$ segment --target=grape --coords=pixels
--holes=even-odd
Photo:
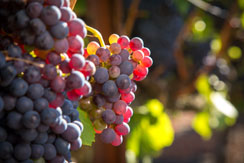
[[[53,127],[52,126],[52,131],[57,134],[62,134],[67,128],[67,122],[63,119],[61,119],[61,124],[58,124]]]
[[[20,130],[20,135],[23,140],[27,142],[31,142],[31,141],[35,140],[38,135],[38,132],[34,129],[29,129],[25,128]]]
[[[75,109],[73,109],[70,115],[71,120],[72,122],[76,120],[79,120],[79,112]]]
[[[118,145],[122,144],[123,140],[123,137],[120,135],[116,134],[115,138],[111,144],[114,146],[120,146]]]
[[[47,132],[49,128],[49,126],[42,124],[41,124],[37,127],[37,131],[42,132]]]
[[[42,85],[37,83],[38,84],[31,84],[28,89],[27,94],[27,96],[34,100],[40,98],[44,95],[44,89]]]
[[[53,80],[57,75],[57,71],[54,65],[50,64],[46,64],[43,70],[42,71],[44,77],[49,80]]]
[[[103,142],[106,143],[112,143],[116,136],[116,135],[113,129],[109,128],[107,128],[102,131],[104,132],[102,132],[100,137]]]
[[[60,76],[56,76],[54,80],[52,80],[50,86],[52,89],[54,91],[58,93],[60,93],[64,91],[65,87],[65,80]]]
[[[72,72],[66,79],[66,85],[67,89],[73,89],[82,87],[84,84],[85,79],[83,74],[78,71],[72,71]]]
[[[87,95],[91,93],[92,89],[90,83],[87,81],[85,81],[84,86],[80,88],[75,89],[75,92],[79,95]]]
[[[69,62],[66,60],[65,60],[61,62],[59,66],[60,70],[64,73],[70,73],[71,72],[71,68],[69,66]]]
[[[82,123],[79,121],[76,120],[72,122],[77,125],[78,126],[79,126],[81,132],[83,132],[84,127]]]
[[[70,0],[64,0],[64,2],[63,6],[66,7],[70,7]]]
[[[85,76],[86,77],[94,75],[96,71],[96,67],[95,67],[94,63],[88,60],[86,60],[85,63],[84,68],[83,66],[80,70]]]
[[[67,38],[69,45],[69,50],[75,53],[78,52],[80,52],[84,45],[84,42],[82,38],[78,35],[74,36],[70,36]]]
[[[30,128],[35,128],[39,125],[40,121],[40,117],[38,113],[34,111],[27,111],[23,116],[23,117],[22,121],[25,127]]]
[[[89,44],[88,42],[87,49],[88,54],[95,54],[97,50],[100,46],[96,41],[91,41]]]
[[[120,45],[122,49],[127,48],[129,45],[130,40],[127,36],[123,35],[117,40],[119,41],[117,41],[119,45]]]
[[[118,101],[114,103],[113,109],[116,114],[120,115],[125,113],[126,111],[127,104],[123,101],[122,100],[118,100]]]
[[[115,118],[114,124],[122,124],[124,120],[124,116],[122,115],[116,115],[116,120]]]
[[[85,59],[82,55],[78,54],[74,54],[70,59],[69,65],[71,69],[79,70],[80,69],[85,65]]]
[[[127,123],[123,123],[121,124],[116,126],[115,129],[116,133],[120,135],[126,135],[130,132],[130,128],[128,124]]]
[[[64,102],[64,95],[60,93],[59,92],[56,96],[55,100],[51,101],[50,103],[50,107],[55,108],[62,106]]]
[[[146,56],[150,56],[151,52],[150,49],[143,47],[145,48],[140,49],[143,51],[145,57]]]
[[[62,132],[62,137],[69,142],[71,142],[75,140],[79,137],[80,137],[81,133],[80,129],[77,125],[72,123],[68,123],[67,128],[67,129],[63,134]]]
[[[132,59],[137,62],[142,61],[144,57],[144,53],[140,50],[135,50],[137,51],[134,51],[132,55]]]
[[[34,3],[29,3],[29,4],[26,9],[26,12],[28,16],[32,18],[36,18],[39,17],[43,8],[42,4],[38,2],[32,2]]]
[[[54,143],[57,150],[57,153],[63,155],[64,155],[69,152],[70,148],[70,143],[61,138],[57,138],[55,141],[55,143]]]
[[[137,85],[136,84],[132,79],[131,84],[131,91],[135,93],[137,89]]]
[[[10,111],[10,110],[14,109],[16,102],[16,98],[12,96],[8,95],[6,95],[2,97],[4,104],[4,108],[6,111]]]
[[[29,98],[25,96],[23,96],[19,98],[16,103],[16,107],[17,111],[22,112],[20,113],[24,113],[28,111],[33,110],[33,101]]]
[[[107,125],[106,124],[102,119],[96,119],[93,123],[95,129],[99,131],[101,131],[106,128]]]
[[[142,49],[143,45],[143,40],[142,39],[138,37],[135,37],[131,39],[129,45],[132,51],[134,51]]]
[[[152,61],[151,57],[147,56],[145,56],[142,61],[141,64],[145,67],[151,67],[153,63],[153,59]]]
[[[79,138],[72,142],[71,143],[71,147],[70,148],[72,151],[77,150],[80,148],[81,148],[82,144],[82,141],[80,137]]]
[[[13,68],[15,67],[11,65],[7,65],[1,69],[0,70],[0,80],[1,78],[0,82],[0,86],[6,87],[7,86],[10,84],[17,74],[17,72],[15,68]]]
[[[121,95],[120,94],[118,91],[117,94],[111,97],[107,97],[106,100],[109,102],[113,103],[119,100]]]
[[[100,60],[99,62],[99,57],[96,55],[89,55],[87,59],[94,63],[95,66],[99,66]]]
[[[1,142],[5,141],[7,137],[7,133],[5,129],[1,127],[0,128],[0,142]]]
[[[41,78],[40,70],[37,68],[33,66],[29,66],[24,73],[24,79],[29,83],[34,83],[38,82]]]
[[[96,54],[100,59],[102,62],[107,62],[110,56],[110,52],[107,48],[101,47],[99,47],[96,52]]]
[[[49,102],[54,101],[56,98],[56,94],[50,90],[49,89],[45,89],[44,92],[44,96],[47,100]]]
[[[121,48],[120,44],[116,43],[112,43],[109,48],[109,49],[111,52],[111,53],[115,54],[119,54],[121,52]]]
[[[28,159],[31,155],[31,148],[29,144],[17,144],[14,149],[14,155],[16,159],[24,161],[22,160],[24,160]]]
[[[61,60],[61,56],[55,52],[52,52],[48,53],[48,54],[46,58],[46,62],[49,64],[52,64],[56,66],[56,65],[60,64]]]
[[[0,142],[0,158],[3,159],[7,159],[11,158],[11,156],[13,152],[13,147],[9,142],[3,141],[5,142]]]
[[[48,161],[51,163],[65,163],[65,158],[63,156],[57,155],[56,157],[51,160]]]
[[[130,93],[131,89],[131,87],[126,88],[128,89],[118,89],[121,94],[126,94]],[[131,86],[131,85],[130,84],[130,86]]]
[[[121,100],[125,101],[127,104],[131,103],[133,100],[134,102],[135,96],[133,92],[131,92],[127,94],[122,94],[121,96]]]
[[[129,59],[130,54],[129,53],[126,49],[122,49],[120,53],[119,54],[121,57],[122,61],[128,61]]]
[[[65,38],[68,34],[69,33],[69,29],[67,23],[60,21],[58,23],[52,26],[51,26],[50,30],[49,30],[52,36],[57,39],[61,39]]]
[[[55,5],[55,6],[59,7],[63,6],[64,2],[64,0],[47,0],[47,4],[51,5]]]
[[[135,74],[137,76],[141,77],[145,77],[148,73],[148,68],[145,67],[140,65],[136,65],[138,66],[134,69],[133,74]]]
[[[126,118],[127,119],[132,117],[133,113],[133,111],[131,107],[127,106],[126,113],[124,114],[124,118]]]
[[[44,155],[44,147],[42,145],[36,144],[32,144],[31,147],[31,158],[34,159],[38,159]]]
[[[61,7],[60,9],[61,13],[61,17],[60,20],[66,22],[70,21],[72,18],[72,12],[70,8],[66,7]]]
[[[35,43],[36,47],[40,49],[45,50],[51,49],[54,45],[54,41],[52,37],[49,32],[46,31],[42,33],[36,37]]]
[[[31,20],[30,20],[29,24],[33,32],[35,32],[35,34],[39,35],[45,32],[46,31],[46,27],[44,23],[39,18],[35,18]]]
[[[70,101],[66,99],[65,98],[64,103],[61,107],[62,111],[64,115],[70,115],[71,114],[73,109],[73,105],[72,105],[71,101]]]
[[[42,123],[43,123],[49,126],[50,125],[55,122],[57,118],[57,114],[55,110],[53,109],[48,108],[48,109],[43,110],[41,113],[41,119]]]
[[[15,45],[12,45],[8,46],[8,56],[17,58],[21,57],[22,52],[20,48],[21,47],[19,47]]]
[[[107,81],[109,78],[108,70],[102,67],[98,68],[94,76],[95,81],[100,84],[101,84]]]
[[[50,134],[48,134],[48,139],[46,143],[49,144],[50,142],[50,144],[54,142],[56,138],[56,135],[52,133]]]
[[[48,139],[48,135],[47,132],[40,132],[37,136],[34,141],[34,143],[39,144],[45,144],[46,143]]]
[[[112,66],[116,66],[121,64],[122,60],[121,56],[117,54],[115,54],[111,56],[110,55],[109,62]]]
[[[4,160],[4,163],[19,163],[15,160],[17,159],[11,158]]]
[[[112,66],[108,69],[109,75],[111,78],[117,78],[120,74],[120,68],[117,66]]]
[[[102,114],[102,119],[103,119],[105,123],[110,124],[111,124],[116,120],[116,116],[113,110],[107,109],[109,110],[105,110]]]
[[[122,74],[116,79],[116,83],[118,87],[118,88],[122,89],[126,89],[129,88],[129,87],[131,83],[130,77],[129,79],[128,75]]]
[[[65,119],[67,123],[70,123],[71,121],[70,117],[66,115],[61,116],[64,118],[62,119]]]
[[[26,10],[21,10],[17,12],[15,17],[15,21],[17,28],[26,28],[28,25],[30,19],[27,15],[25,11]]]
[[[105,104],[105,100],[104,96],[103,96],[99,94],[97,95],[95,95],[94,98],[94,103],[99,107],[103,106]]]
[[[49,85],[49,81],[46,79],[42,78],[37,82],[39,83],[45,88],[47,88]]]
[[[124,61],[120,64],[119,68],[120,66],[120,73],[122,74],[131,75],[133,71],[133,69],[134,69],[132,64],[130,64],[132,63],[128,61]]]
[[[15,60],[13,64],[17,72],[17,74],[20,74],[25,71],[27,67],[25,63],[26,62],[16,60],[16,62]]]
[[[61,17],[61,13],[59,9],[59,8],[56,7],[56,6],[50,5],[52,6],[48,6],[44,7],[42,11],[40,16],[42,20],[45,24],[50,26],[54,25],[58,22]]]
[[[87,33],[87,31],[85,27],[85,23],[80,19],[78,18],[76,18],[68,22],[69,30],[69,35],[73,36],[78,35],[79,35],[83,38],[85,38]]]
[[[1,51],[0,54],[0,69],[4,67],[6,63],[5,57],[3,53]]]
[[[47,160],[51,160],[55,158],[57,153],[55,146],[52,144],[44,144],[44,155],[43,155],[46,161]]]
[[[107,81],[103,84],[102,91],[104,95],[111,97],[115,95],[116,95],[116,94],[118,91],[118,89],[114,81],[113,80],[109,80]]]

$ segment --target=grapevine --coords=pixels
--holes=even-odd
[[[79,108],[87,113],[95,131],[101,138],[104,143],[110,143],[116,147],[123,142],[123,136],[128,134],[130,130],[128,123],[133,114],[133,110],[129,105],[135,98],[136,85],[135,81],[140,81],[147,77],[149,67],[154,63],[150,57],[150,50],[144,46],[143,40],[138,37],[130,39],[124,35],[112,34],[109,38],[110,45],[106,45],[99,31],[85,24],[83,20],[77,17],[73,10],[76,1],[64,0],[12,0],[0,1],[0,16],[1,20],[0,27],[0,162],[53,162],[58,163],[71,162],[71,151],[81,148],[82,144],[81,134],[85,128],[79,115]],[[84,40],[88,31],[98,38],[99,42],[91,41],[85,47]]]

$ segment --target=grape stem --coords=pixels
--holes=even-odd
[[[37,63],[30,60],[28,60],[20,58],[9,57],[8,54],[8,52],[4,50],[5,51],[1,51],[5,56],[6,61],[12,61],[12,60],[25,62],[25,63],[34,65],[34,66],[42,68],[46,65],[38,63]]]
[[[101,47],[106,47],[105,43],[102,36],[100,32],[94,28],[87,25],[85,25],[85,26],[87,30],[88,31],[92,33],[95,37],[97,37],[101,45]]]

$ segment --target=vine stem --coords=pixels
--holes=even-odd
[[[85,25],[85,26],[87,30],[88,31],[92,33],[95,37],[97,37],[102,47],[106,47],[105,43],[102,36],[100,32],[94,28],[87,25]]]

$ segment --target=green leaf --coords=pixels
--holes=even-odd
[[[95,133],[91,120],[89,118],[88,114],[84,111],[79,108],[78,109],[79,113],[79,117],[84,127],[84,129],[81,135],[81,137],[83,145],[86,145],[91,146],[94,141],[95,143]]]
[[[209,120],[210,116],[208,112],[204,111],[199,113],[195,116],[195,117],[193,121],[193,126],[192,126],[195,131],[205,139],[209,139],[211,137],[212,133],[209,123]]]

